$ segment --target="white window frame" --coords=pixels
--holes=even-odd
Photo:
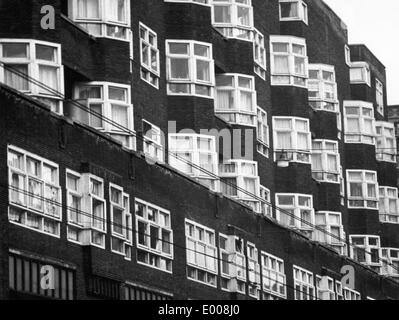
[[[379,191],[377,179],[377,171],[361,170],[346,170],[347,191],[348,205],[348,209],[361,209],[378,210],[378,191]],[[350,183],[356,183],[361,184],[362,188],[362,196],[351,196],[351,190]],[[368,184],[372,184],[375,186],[376,196],[374,197],[369,197],[367,187],[368,189]],[[350,173],[361,174],[361,180],[356,180],[354,181],[350,179]],[[375,178],[374,181],[366,181],[366,174],[373,174]],[[363,204],[358,206],[351,204],[351,201],[362,202]],[[369,204],[369,202],[375,204],[375,206]]]
[[[348,287],[343,287],[343,292],[344,300],[361,300],[361,296],[359,292],[355,290],[347,288]]]
[[[261,185],[260,186],[260,198],[265,200],[263,202],[261,199],[260,204],[260,212],[263,216],[272,217],[272,210],[271,197],[271,193],[269,189]]]
[[[259,107],[257,107],[257,149],[258,153],[266,157],[267,158],[269,158],[270,141],[270,137],[268,121],[268,115],[266,111]]]
[[[151,157],[162,163],[164,162],[164,150],[165,150],[163,142],[163,133],[159,127],[144,119],[143,120],[143,127],[145,123],[152,128],[146,132],[143,131],[143,151],[146,155]],[[151,137],[148,136],[149,132],[151,135]]]
[[[379,272],[382,266],[381,259],[381,241],[379,236],[369,235],[355,235],[349,235],[350,249],[350,257],[356,261],[373,269]],[[355,249],[364,252],[365,261],[361,261],[355,257]],[[370,252],[373,250],[378,252],[377,262],[372,261],[372,258]],[[353,241],[354,238],[363,238],[363,245],[358,244]],[[378,244],[374,245],[370,244],[370,239],[376,240]]]
[[[293,274],[295,290],[295,300],[316,300],[316,295],[314,283],[314,276],[312,272],[293,264]]]
[[[157,89],[159,89],[160,71],[160,53],[158,47],[158,40],[157,33],[141,22],[139,22],[140,44],[140,52],[141,70],[140,75],[141,73],[141,79]],[[147,47],[148,53],[149,65],[143,61],[143,49]],[[156,59],[156,68],[154,69],[151,64],[151,53],[155,51]],[[152,44],[150,41],[150,34],[152,37],[154,42]],[[144,34],[144,38],[142,38],[142,31]],[[154,82],[150,81],[154,78]]]
[[[377,161],[384,162],[396,163],[397,149],[397,145],[396,141],[394,124],[389,122],[381,121],[375,121],[376,133],[376,157]],[[387,134],[387,131],[390,131],[390,134]],[[389,140],[391,140],[391,144],[389,144]]]
[[[167,94],[175,96],[196,96],[204,98],[212,99],[214,98],[215,76],[215,70],[213,56],[213,45],[210,43],[202,42],[191,40],[180,40],[166,39],[166,59],[167,81]],[[171,79],[171,58],[184,59],[188,59],[188,79]],[[204,81],[197,79],[197,67],[196,63],[198,61],[205,61],[209,63],[209,69],[210,81]],[[188,54],[171,54],[169,46],[170,43],[188,44]],[[195,55],[194,48],[195,50],[195,45],[206,46],[208,49],[208,57]],[[170,88],[171,84],[182,85],[187,85],[189,88],[189,92],[173,92]],[[196,86],[208,87],[209,91],[209,95],[204,95],[196,92]]]
[[[339,145],[338,141],[328,140],[321,140],[317,139],[312,141],[312,173],[313,179],[320,182],[327,183],[340,184],[340,166],[341,168],[339,149]],[[321,155],[322,170],[315,170],[314,160],[314,155]],[[336,170],[329,170],[328,157],[335,157],[336,165]],[[314,144],[320,144],[321,146],[320,148],[316,148]],[[327,147],[327,145],[334,145],[332,149]]]
[[[307,26],[308,24],[308,8],[306,3],[302,0],[279,0],[279,13],[280,21],[303,21]],[[282,3],[296,3],[298,16],[296,17],[282,17],[282,13],[281,6]]]
[[[287,299],[286,276],[284,270],[284,260],[281,259],[264,251],[261,251],[262,277],[262,291],[267,294],[278,298],[279,299]]]
[[[270,35],[270,43],[271,85],[274,86],[295,86],[305,88],[307,88],[308,74],[308,63],[307,50],[306,39],[292,36],[284,36]],[[288,58],[288,63],[289,71],[286,73],[277,73],[275,66],[275,56],[284,56]],[[295,71],[295,58],[300,58],[304,59],[304,74],[300,74]],[[288,52],[274,52],[273,47],[273,43],[279,43],[288,45]],[[302,54],[294,53],[293,48],[294,45],[303,47],[304,53]],[[281,82],[276,80],[279,78],[288,78],[288,81]]]
[[[164,0],[164,2],[177,3],[187,3],[199,5],[210,7],[210,1],[212,0]]]
[[[364,144],[375,145],[375,139],[376,135],[375,126],[374,109],[372,104],[368,102],[360,101],[344,101],[344,117],[345,139],[345,144]],[[349,131],[348,118],[359,120],[359,132]],[[371,121],[372,133],[367,133],[365,129],[366,128],[365,121]],[[358,108],[359,110],[358,114],[347,114],[347,108]],[[369,111],[371,115],[365,115],[364,112]],[[355,136],[355,139],[351,138]]]
[[[322,276],[316,275],[316,287],[317,299],[320,300],[336,300],[335,287],[335,283],[333,278],[326,276]]]
[[[379,114],[383,116],[384,116],[384,86],[383,84],[380,80],[376,78],[375,80],[376,90],[376,109]]]
[[[254,71],[258,76],[264,80],[266,80],[267,60],[266,56],[265,39],[264,35],[258,30],[254,28],[253,53],[254,51]]]
[[[346,63],[350,68],[351,64],[351,52],[350,48],[346,43],[344,47],[345,57],[345,61]]]
[[[344,227],[342,221],[342,216],[341,212],[323,211],[317,211],[315,214],[315,226],[319,229],[323,230],[315,230],[314,235],[314,240],[323,243],[327,244],[334,248],[340,255],[345,255],[346,251],[345,236]],[[325,224],[319,224],[317,220],[317,215],[324,215],[325,219]],[[339,239],[333,236],[332,228],[339,229],[339,236],[338,234]],[[338,217],[340,223],[332,223],[330,217],[331,216]],[[323,238],[321,240],[320,236]],[[321,233],[322,235],[318,234]]]
[[[399,208],[398,189],[393,187],[383,186],[379,186],[379,214],[381,223],[386,223],[399,224]],[[395,213],[390,212],[390,202],[395,200],[396,204],[396,208]],[[393,191],[394,195],[392,197],[388,194]]]
[[[370,87],[371,85],[371,78],[370,67],[368,63],[366,62],[359,61],[355,62],[351,62],[350,67],[350,83],[353,84],[365,84]],[[361,69],[362,79],[358,79],[354,78],[354,72],[352,72],[356,69]]]
[[[170,211],[143,200],[135,197],[136,239],[137,263],[157,270],[172,274],[173,270],[174,248],[174,238],[171,221],[171,215]],[[162,235],[163,230],[169,233],[170,237],[169,244],[170,253],[163,251],[162,246],[163,242]],[[158,229],[158,235],[156,239],[157,243],[155,248],[151,248],[151,232],[149,231],[151,227]],[[142,236],[146,244],[141,244],[139,238],[141,236],[139,233],[139,222],[144,224],[146,230]],[[157,211],[156,215],[158,216],[158,221],[152,221],[148,216],[148,209]],[[152,264],[150,259],[151,255],[159,259],[160,263],[160,268]],[[140,261],[138,255],[139,250],[148,256],[147,262]],[[168,218],[168,223],[164,224],[161,224],[159,218],[160,214]],[[144,212],[143,210],[144,217],[140,216],[137,209],[139,205],[144,206]],[[168,270],[167,264],[170,264],[170,270]],[[162,267],[161,261],[165,261]]]
[[[248,295],[256,299],[260,298],[261,283],[260,268],[258,250],[254,244],[250,242],[247,242],[246,249],[247,264],[248,274]]]
[[[311,139],[310,124],[309,119],[293,117],[273,117],[273,129],[274,151],[274,161],[277,162],[281,153],[286,153],[290,162],[309,164],[311,164]],[[291,134],[291,146],[290,150],[286,150],[282,148],[278,148],[278,132],[289,133]],[[306,134],[308,136],[307,141],[308,145],[308,149],[304,150],[299,150],[298,145],[298,133]],[[290,128],[276,128],[276,120],[290,121]],[[296,130],[296,121],[306,122],[307,130],[303,131]],[[304,157],[304,160],[300,159]]]
[[[79,244],[83,244],[83,232],[87,224],[87,214],[82,210],[85,210],[85,204],[83,183],[81,174],[66,168],[66,185],[67,207],[67,219],[68,223],[67,230],[67,237],[68,241],[73,242]],[[68,176],[72,176],[76,181],[76,189],[68,188]],[[71,199],[72,197],[79,198],[79,209],[75,210],[76,209],[72,206],[73,202]],[[76,219],[71,216],[76,214]],[[77,239],[72,238],[73,234]],[[80,237],[81,241],[78,241]]]
[[[29,90],[19,90],[22,92],[37,98],[47,104],[49,104],[50,110],[58,114],[63,114],[64,81],[64,68],[62,64],[61,45],[56,43],[29,39],[18,39],[0,38],[0,82],[5,84],[5,74],[6,70],[2,64],[9,65],[23,65],[27,66],[27,76],[35,80],[41,84],[40,77],[40,66],[56,68],[57,78],[57,88],[52,88],[52,91],[44,90],[41,85],[36,85],[29,79],[25,80]],[[23,44],[27,46],[26,58],[3,58],[3,43],[18,44]],[[50,47],[55,49],[55,61],[41,60],[36,57],[36,45]],[[16,75],[12,70],[11,72]],[[53,90],[56,93],[52,93]]]
[[[381,252],[382,266],[381,273],[382,275],[386,275],[392,277],[399,278],[399,248],[389,248],[383,247],[385,248],[381,248]]]

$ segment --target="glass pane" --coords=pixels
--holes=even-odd
[[[56,59],[56,48],[42,45],[36,45],[36,58],[42,60],[50,61],[53,62],[57,62]]]
[[[17,43],[4,43],[2,44],[3,50],[3,58],[26,58],[28,57],[27,48],[27,44]]]
[[[177,58],[171,58],[170,62],[171,64],[171,78],[174,79],[189,79],[189,60],[184,58],[181,59]]]
[[[169,43],[169,52],[172,54],[188,54],[189,52],[189,48],[188,44],[184,43]]]
[[[122,101],[126,102],[127,101],[126,96],[127,90],[123,88],[111,87],[109,87],[109,99],[114,100]]]

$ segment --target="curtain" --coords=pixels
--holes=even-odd
[[[308,135],[307,133],[298,133],[297,135],[297,139],[298,143],[297,148],[300,150],[309,150]]]
[[[214,5],[214,19],[215,23],[231,23],[231,7],[230,5],[226,6]]]
[[[58,201],[58,188],[47,185],[45,187],[45,192],[44,196],[46,200],[45,203],[45,212],[50,215],[56,217],[60,216],[59,215],[59,207],[57,203]]]
[[[217,98],[216,96],[217,102],[217,108],[221,110],[225,110],[234,109],[234,91],[232,90],[217,90]]]
[[[244,178],[244,189],[249,192],[253,194],[257,193],[256,192],[256,184],[254,179],[252,178]]]
[[[196,254],[195,250],[196,246],[196,242],[190,239],[187,239],[186,243],[187,249],[187,262],[191,264],[196,264]]]
[[[43,192],[42,187],[43,187],[42,183],[35,180],[29,179],[28,185],[29,199],[29,203],[30,207],[34,207],[33,208],[41,211],[43,209],[43,205],[42,200]]]
[[[242,166],[242,173],[246,175],[255,175],[255,166],[253,164],[249,164],[243,163]]]
[[[350,77],[352,81],[360,81],[364,80],[363,77],[363,75],[362,68],[351,68],[350,71]]]
[[[196,61],[197,73],[197,80],[205,81],[209,82],[210,80],[210,62],[208,61],[201,60],[197,59]]]
[[[312,170],[315,171],[322,171],[322,155],[320,154],[312,154],[312,158],[311,156],[312,162]]]
[[[102,230],[104,229],[104,220],[103,222],[104,216],[104,206],[103,202],[96,199],[92,199],[92,224],[94,227],[99,229]]]
[[[280,3],[281,13],[281,17],[284,18],[292,18],[299,17],[298,10],[298,2],[288,2],[286,3]]]
[[[374,184],[367,184],[367,196],[371,198],[376,198],[377,194],[376,196],[376,185]]]
[[[11,194],[11,201],[15,203],[21,204],[25,204],[25,194],[24,196],[25,188],[25,177],[22,175],[13,172],[11,178],[11,187],[12,185]]]
[[[206,266],[208,270],[216,271],[216,265],[217,259],[216,250],[213,248],[206,247]]]
[[[252,104],[253,106],[253,103],[252,92],[249,92],[240,90],[240,109],[244,111],[252,111],[253,109]]]
[[[284,55],[285,56],[275,55],[274,58],[274,72],[277,74],[288,74],[289,72],[289,57]]]
[[[397,207],[397,199],[389,199],[389,213],[394,215],[398,214]]]
[[[125,0],[106,0],[105,2],[107,6],[106,9],[107,16],[109,17],[109,20],[120,22],[126,22],[125,7]]]
[[[371,119],[364,119],[364,130],[366,134],[372,135],[374,130],[373,123]]]
[[[196,264],[201,267],[206,267],[206,262],[205,257],[206,249],[205,245],[197,242],[196,244],[196,248],[197,250],[196,255],[197,259],[196,260]]]
[[[338,168],[337,157],[334,155],[327,155],[327,168],[328,172],[338,172]]]
[[[91,19],[100,18],[99,4],[99,0],[78,0],[78,15],[77,13],[78,18],[82,18]],[[111,0],[106,0],[109,1]]]
[[[143,43],[142,44],[142,63],[146,65],[147,66],[149,66],[149,46],[147,44]]]
[[[58,71],[57,73],[58,68],[56,67],[45,66],[43,65],[39,65],[39,81],[45,84],[46,86],[58,91]],[[42,92],[47,93],[52,95],[56,95],[53,92],[40,87],[39,90]]]
[[[295,57],[295,73],[301,75],[305,75],[305,58],[301,57]]]
[[[360,133],[360,119],[358,118],[347,118],[348,132]]]
[[[362,187],[362,183],[351,182],[350,185],[350,196],[355,197],[361,197],[363,196]]]
[[[199,156],[199,165],[202,169],[203,168],[208,171],[213,172],[214,170],[212,158],[212,155],[210,155],[206,153],[200,153]]]
[[[11,87],[17,90],[21,90],[25,91],[29,90],[29,84],[27,79],[15,73],[21,73],[24,75],[28,75],[28,66],[26,65],[14,65],[8,64],[4,66],[5,71],[4,72],[5,83]],[[11,68],[13,70],[8,70],[7,67]]]
[[[102,121],[101,117],[102,113],[102,104],[90,104],[89,107],[90,111],[94,111],[96,114],[90,114],[90,121],[89,125],[96,128],[102,128]],[[95,115],[98,114],[101,116],[99,116]]]
[[[112,116],[112,120],[122,126],[126,128],[130,127],[129,126],[129,124],[128,117],[129,119],[128,110],[129,109],[127,106],[123,106],[119,105],[111,104]],[[121,131],[122,130],[113,126],[113,129]]]
[[[250,8],[247,7],[237,6],[237,12],[238,24],[244,26],[251,26],[250,12]]]
[[[276,149],[281,150],[290,150],[292,149],[291,132],[277,132],[277,144]]]
[[[228,196],[237,196],[237,188],[236,190],[237,184],[237,179],[235,178],[221,178],[221,185],[222,193]]]
[[[170,59],[171,69],[171,79],[189,79],[189,59],[187,58],[172,58]]]

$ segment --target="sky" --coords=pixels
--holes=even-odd
[[[399,105],[399,22],[398,13],[399,15],[399,0],[324,0],[337,14],[348,27],[349,44],[365,44],[386,67],[387,77],[387,92],[389,105]]]

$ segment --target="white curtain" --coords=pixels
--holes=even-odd
[[[210,81],[210,62],[208,61],[201,60],[197,59],[196,61],[197,73],[197,80],[204,81]]]
[[[322,171],[322,155],[320,154],[312,154],[312,169],[315,171]]]
[[[274,72],[277,74],[285,74],[289,73],[289,57],[287,56],[274,55]]]
[[[295,57],[295,73],[301,75],[305,75],[305,59],[301,57]]]
[[[106,9],[107,14],[110,20],[115,21],[121,22],[125,22],[126,21],[125,8],[125,0],[106,0],[105,2],[107,6]]]
[[[214,22],[217,23],[231,23],[231,6],[226,6],[214,5]]]
[[[129,126],[128,115],[128,109],[130,109],[126,106],[112,104],[111,106],[112,112],[112,120],[122,126],[126,128],[130,127]],[[114,127],[112,128],[121,131],[121,129],[119,128]]]
[[[9,65],[5,65],[5,72],[4,70],[5,76],[5,83],[11,87],[17,90],[29,90],[29,86],[28,81],[26,78],[19,75],[16,73],[21,73],[24,75],[28,75],[28,66],[26,65],[15,65],[7,64]],[[8,70],[7,67],[12,68],[12,70]]]
[[[297,144],[298,142],[297,148],[300,150],[309,150],[309,146],[308,135],[307,133],[298,133],[297,136]]]
[[[100,18],[99,4],[99,0],[78,0],[78,18],[82,18],[91,19]],[[107,2],[109,1],[111,0],[107,0]]]
[[[244,178],[244,189],[249,192],[253,194],[257,193],[256,192],[256,186],[255,179],[251,178]]]
[[[361,197],[363,196],[362,187],[362,183],[350,183],[350,195],[353,197]]]
[[[253,109],[252,104],[253,106],[252,92],[242,91],[241,89],[240,94],[240,109],[244,111],[252,111]]]
[[[29,199],[29,205],[34,208],[41,211],[43,208],[43,204],[42,200],[43,194],[43,189],[42,191],[43,186],[42,183],[35,180],[29,179],[28,185]]]
[[[276,148],[280,150],[290,150],[292,149],[291,132],[277,132],[277,144]]]
[[[338,170],[337,157],[334,155],[327,155],[327,170],[330,172],[337,172]]]
[[[217,108],[223,110],[235,109],[234,108],[234,91],[230,90],[217,90]]]
[[[13,172],[11,178],[11,188],[12,186],[11,193],[11,201],[15,203],[21,204],[25,204],[25,177],[22,175]]]
[[[57,67],[53,67],[41,65],[39,65],[39,81],[45,84],[46,86],[58,91],[58,76]],[[55,95],[55,93],[49,90],[39,87],[39,90],[42,92],[49,93],[47,94]]]
[[[250,11],[250,9],[251,8],[238,6],[237,8],[237,12],[238,20],[239,25],[246,26],[251,26]]]
[[[290,18],[299,17],[298,10],[298,2],[288,2],[284,3],[280,3],[281,13],[282,18]]]
[[[222,193],[229,196],[237,196],[237,188],[236,190],[237,183],[237,179],[235,178],[222,178],[221,181],[221,185]]]
[[[171,69],[171,78],[174,79],[189,79],[189,59],[187,58],[172,58],[170,59]]]
[[[104,220],[103,222],[104,216],[104,203],[96,199],[92,199],[92,224],[94,227],[99,229],[102,230],[104,229]]]
[[[90,121],[89,125],[95,128],[101,128],[102,126],[102,121],[101,117],[102,113],[102,104],[90,104],[89,106],[90,110],[95,112],[97,114],[90,114]],[[101,116],[97,116],[98,113]]]
[[[352,132],[359,133],[360,131],[360,120],[357,118],[348,118],[347,121],[348,128],[348,132]]]

